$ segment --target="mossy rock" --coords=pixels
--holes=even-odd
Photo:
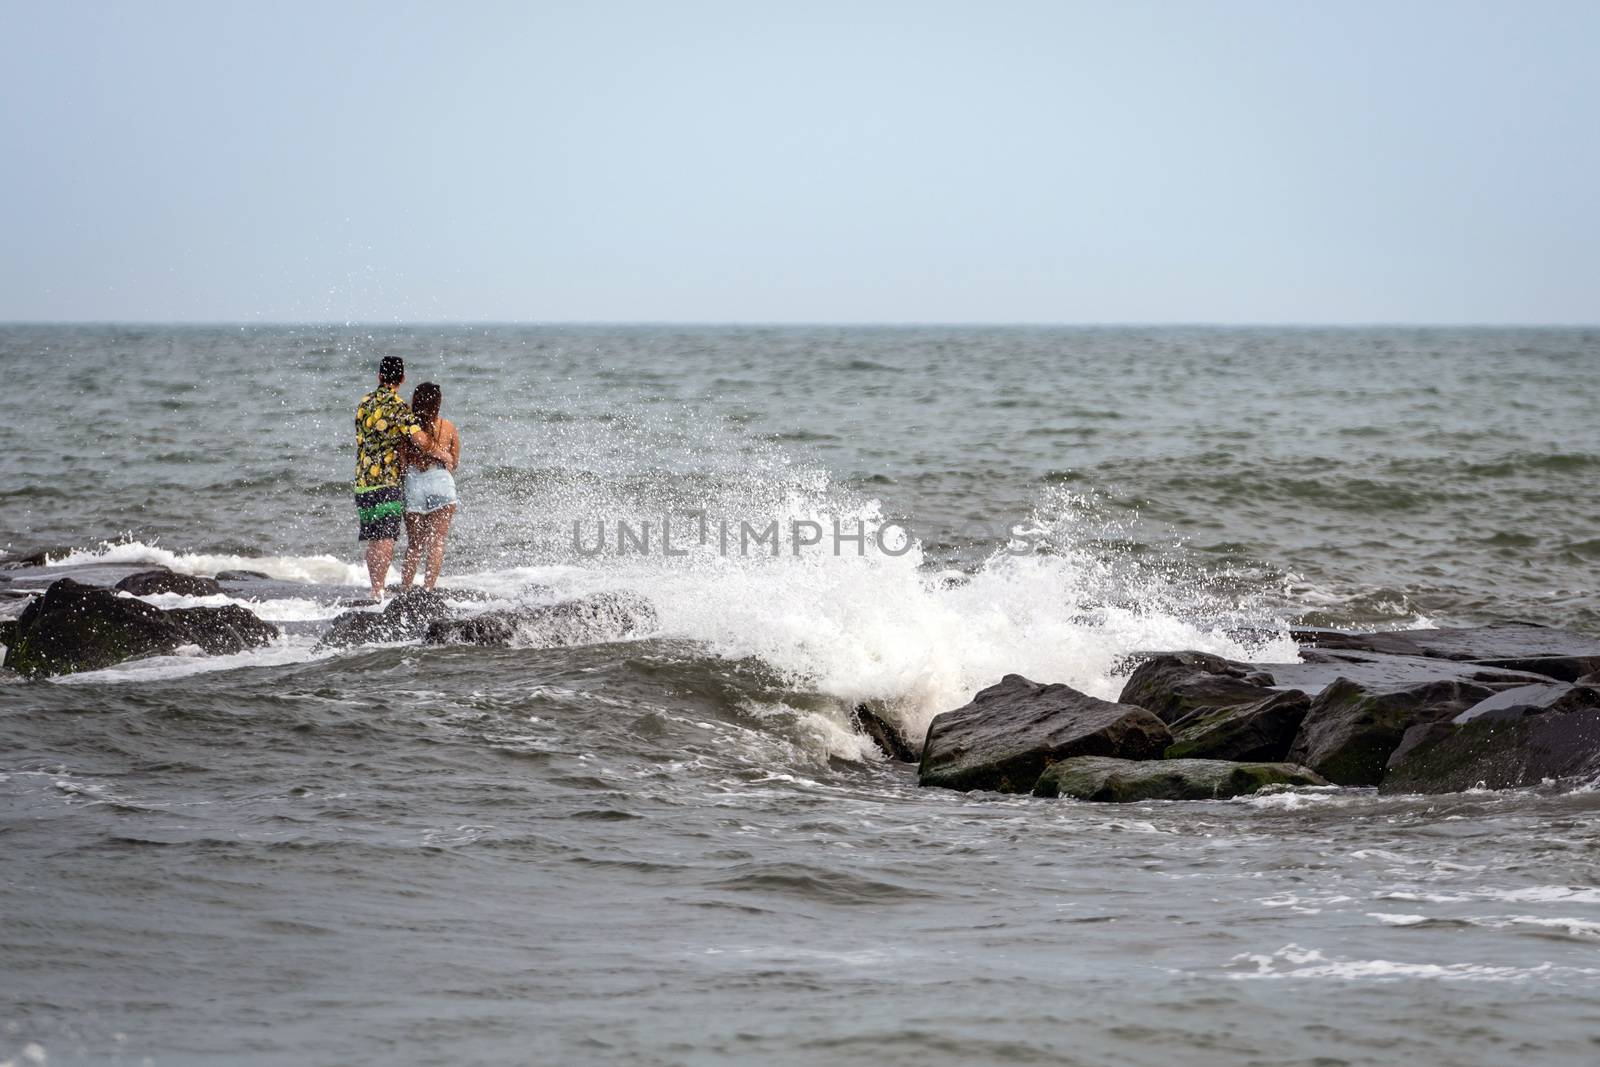
[[[1222,799],[1253,794],[1270,786],[1314,786],[1330,784],[1315,772],[1295,764],[1182,759],[1135,761],[1090,756],[1066,759],[1049,767],[1037,780],[1032,794],[1042,797],[1067,797],[1088,801],[1124,803],[1154,800],[1195,800]]]
[[[1395,688],[1378,688],[1341,678],[1322,691],[1312,702],[1287,759],[1310,768],[1339,785],[1376,786],[1383,780],[1389,758],[1399,747],[1407,731],[1416,726],[1447,720],[1493,694],[1494,690],[1484,685],[1451,679]]]
[[[1252,703],[1220,708],[1202,708],[1171,725],[1174,742],[1164,753],[1166,759],[1205,759],[1250,762],[1277,762],[1285,759],[1311,704],[1311,699],[1299,690],[1277,691]]]
[[[1101,700],[1059,683],[1044,685],[1013,674],[978,692],[969,704],[935,717],[927,734],[918,770],[919,784],[961,790],[989,790],[1007,793],[1027,793],[1051,763],[1086,754],[1148,760],[1157,757],[1172,742],[1169,730],[1153,713],[1143,708]]]
[[[1129,677],[1118,698],[1119,703],[1146,708],[1170,725],[1197,711],[1254,703],[1271,695],[1272,676],[1253,666],[1230,661],[1208,653],[1188,651],[1150,655],[1144,659]]]
[[[1583,685],[1552,685],[1542,694],[1529,694],[1475,717],[1470,709],[1452,722],[1440,722],[1412,728],[1395,754],[1379,790],[1385,794],[1458,792],[1480,786],[1493,789],[1517,788],[1568,779],[1579,784],[1591,782],[1600,774],[1600,688]]]

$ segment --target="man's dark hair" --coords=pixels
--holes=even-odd
[[[380,361],[378,372],[380,385],[397,385],[404,379],[404,363],[402,358],[397,356],[385,356]]]

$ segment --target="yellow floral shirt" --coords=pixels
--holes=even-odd
[[[401,485],[400,447],[402,443],[421,428],[408,404],[391,388],[381,387],[362,398],[356,410],[357,458],[355,485],[358,490]]]

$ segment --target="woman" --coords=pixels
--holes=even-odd
[[[402,591],[409,589],[424,551],[427,555],[424,589],[433,590],[441,570],[446,539],[457,507],[457,496],[453,476],[459,462],[460,440],[458,431],[450,421],[439,417],[443,394],[437,383],[423,382],[413,392],[411,407],[426,438],[426,445],[420,449],[408,443],[404,447],[404,488],[407,543],[401,574]]]

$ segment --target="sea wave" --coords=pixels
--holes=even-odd
[[[165,567],[177,573],[209,576],[225,570],[253,570],[283,581],[331,585],[365,586],[367,579],[364,564],[341,560],[331,554],[259,556],[181,552],[135,540],[122,542],[101,542],[97,547],[74,550],[58,558],[48,558],[46,567],[78,566],[101,563],[146,564]]]
[[[1262,614],[1261,605],[1222,591],[1203,569],[1133,551],[1124,532],[1107,526],[1091,498],[1052,489],[1041,499],[1026,522],[1029,552],[1014,555],[999,549],[956,582],[932,565],[918,542],[902,543],[900,555],[879,551],[724,555],[712,544],[692,546],[688,557],[610,555],[580,562],[470,571],[450,576],[451,582],[514,605],[536,606],[594,594],[628,594],[649,602],[659,620],[651,637],[684,643],[724,662],[760,661],[777,674],[789,692],[811,694],[832,709],[810,727],[821,747],[842,758],[861,755],[846,722],[855,704],[873,701],[910,736],[921,736],[934,716],[964,703],[1009,672],[1072,686],[1110,700],[1120,691],[1127,652],[1154,649],[1198,649],[1240,660],[1293,661],[1299,656],[1282,623]],[[363,587],[365,567],[332,555],[254,557],[184,552],[134,541],[70,552],[51,566],[108,563],[163,565],[181,573],[205,575],[228,569],[256,570],[284,582]],[[767,485],[720,501],[733,515],[780,523],[808,522],[880,531],[888,522],[876,500],[858,498],[824,477],[777,494]],[[337,612],[293,593],[268,602],[240,602],[274,622],[316,621]],[[204,668],[187,661],[163,665],[185,673]],[[623,506],[614,500],[589,498],[592,508]],[[1255,638],[1237,637],[1242,621],[1252,626]],[[114,675],[132,680],[145,666]],[[293,647],[272,654],[292,660]]]

